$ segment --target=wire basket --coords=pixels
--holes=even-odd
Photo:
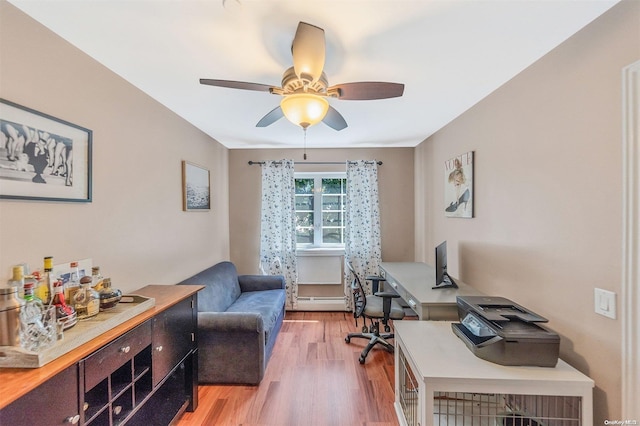
[[[528,395],[445,392],[434,392],[433,426],[581,426],[581,398],[576,396]]]

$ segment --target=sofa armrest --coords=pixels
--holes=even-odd
[[[263,376],[266,364],[265,355],[265,335],[262,317],[257,313],[229,312],[198,312],[198,374],[200,383],[259,384]]]
[[[258,291],[262,290],[285,289],[285,281],[283,276],[279,275],[274,276],[272,275],[238,275],[238,281],[242,292]]]
[[[247,312],[198,312],[198,328],[200,331],[225,332],[247,332],[264,333],[264,325],[262,317],[259,313]]]

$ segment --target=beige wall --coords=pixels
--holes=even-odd
[[[33,267],[41,267],[43,256],[52,255],[56,264],[89,257],[113,280],[114,286],[129,291],[151,283],[174,283],[220,260],[228,258],[228,150],[131,85],[3,0],[0,4],[0,97],[93,130],[93,203],[0,200],[0,281],[8,278],[13,264],[27,262]],[[181,163],[183,159],[202,164],[211,170],[213,210],[206,213],[182,213],[181,196]]]
[[[594,314],[594,287],[621,293],[621,208],[622,180],[621,69],[640,58],[640,1],[623,1],[416,148],[416,256],[418,260],[433,261],[433,246],[446,238],[449,248],[449,265],[453,274],[488,294],[508,297],[548,318],[550,327],[562,336],[561,357],[596,381],[594,424],[601,425],[605,419],[621,419],[621,322]],[[444,218],[444,182],[443,161],[469,150],[475,151],[475,219]]]
[[[382,253],[384,261],[412,261],[414,257],[414,239],[412,226],[414,221],[413,184],[413,148],[363,149],[307,149],[308,162],[336,161],[341,162],[348,160],[373,159],[384,161],[378,170],[381,222]],[[302,150],[295,149],[277,150],[259,150],[230,150],[229,156],[230,228],[230,243],[231,259],[237,266],[240,273],[254,273],[258,270],[260,223],[261,185],[261,171],[258,165],[248,166],[248,161],[276,160],[285,158],[295,160],[295,172],[345,171],[345,165],[304,165]]]

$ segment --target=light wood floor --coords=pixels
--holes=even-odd
[[[194,413],[184,413],[177,426],[197,425],[274,426],[398,426],[393,404],[394,397],[393,388],[394,380],[393,355],[378,347],[370,352],[364,365],[359,364],[358,357],[367,340],[354,338],[349,345],[344,340],[345,334],[357,330],[351,313],[319,312],[288,312],[263,379],[259,386],[199,385],[199,407]],[[358,329],[363,325],[359,320]]]

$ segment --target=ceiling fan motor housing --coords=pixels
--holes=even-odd
[[[281,87],[282,85],[284,95],[302,92],[309,92],[323,95],[327,94],[328,81],[325,73],[323,72],[318,80],[314,82],[312,76],[303,74],[300,78],[296,75],[294,68],[290,67],[284,72]]]

